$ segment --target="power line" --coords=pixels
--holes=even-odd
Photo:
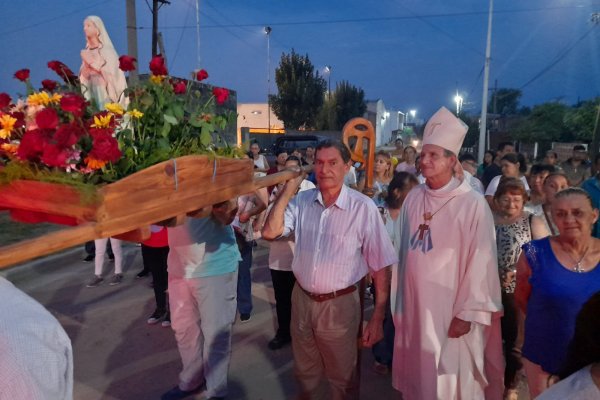
[[[552,62],[541,70],[524,84],[519,89],[523,89],[541,77],[546,73],[551,70],[554,66],[565,58],[579,43],[591,33],[595,26],[593,26],[588,30],[580,37],[573,44],[562,51],[562,54],[559,53]]]
[[[103,4],[109,3],[115,0],[105,0],[96,3],[92,5],[85,7],[66,13],[54,17],[39,21],[39,22],[13,29],[1,32],[0,31],[0,36],[5,35],[9,35],[15,33],[20,32],[40,26],[49,23],[53,22],[68,16],[77,14],[83,11],[91,9]]]
[[[227,28],[260,27],[265,26],[286,26],[309,25],[321,25],[368,22],[378,22],[435,18],[442,18],[472,16],[487,15],[488,11],[471,11],[469,12],[445,13],[402,16],[380,17],[352,18],[344,19],[320,20],[293,21],[285,22],[270,22],[237,24],[233,23],[229,24],[207,25],[202,27],[206,29]],[[582,6],[558,6],[554,7],[547,7],[522,9],[502,10],[494,11],[494,14],[509,14],[533,12],[563,10],[567,9],[582,8]],[[180,25],[178,26],[164,26],[160,29],[184,29],[195,28],[195,26],[189,25]],[[147,27],[141,26],[137,29],[150,29]]]
[[[441,28],[429,21],[425,18],[420,16],[410,9],[401,3],[400,6],[406,10],[416,18],[420,21],[454,41],[468,49],[478,54],[478,55],[485,56],[485,54],[468,44],[457,38],[453,35],[447,32]]]

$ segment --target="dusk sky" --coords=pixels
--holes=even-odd
[[[271,25],[271,93],[276,91],[273,74],[282,53],[293,49],[309,56],[313,64],[328,78],[324,66],[332,66],[331,85],[343,79],[364,89],[367,99],[382,99],[388,108],[402,110],[416,109],[420,118],[426,118],[440,106],[454,107],[453,98],[457,90],[465,99],[465,109],[472,114],[480,113],[487,23],[488,0],[380,0],[374,1],[340,0],[319,1],[245,0],[200,0],[200,65],[197,56],[195,0],[173,0],[160,9],[159,26],[163,33],[169,69],[174,76],[189,77],[190,71],[200,67],[209,71],[208,83],[237,90],[238,102],[267,102],[267,39],[262,28]],[[600,95],[600,24],[591,23],[591,13],[600,12],[600,0],[495,0],[490,88],[498,80],[498,87],[522,88],[521,105],[532,105],[555,100],[570,104]],[[101,16],[119,54],[127,54],[125,0],[95,1],[91,0],[17,1],[2,0],[2,12],[0,16],[0,90],[13,95],[24,92],[24,86],[12,76],[20,68],[31,68],[32,81],[37,88],[43,78],[57,79],[45,64],[57,58],[78,72],[80,64],[79,52],[85,43],[81,25],[86,15]],[[145,0],[136,1],[140,72],[146,72],[151,50],[151,13]]]

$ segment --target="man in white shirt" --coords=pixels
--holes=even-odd
[[[271,240],[294,233],[296,240],[292,269],[297,281],[292,296],[292,314],[291,333],[296,375],[300,388],[300,399],[358,399],[358,383],[356,377],[357,352],[356,339],[361,319],[360,300],[356,285],[367,273],[371,273],[377,290],[376,303],[372,318],[363,331],[363,345],[369,347],[383,338],[382,322],[389,293],[389,266],[398,260],[377,208],[371,199],[357,191],[348,189],[344,184],[344,175],[350,170],[350,151],[341,142],[325,141],[317,145],[315,166],[318,188],[299,193],[291,200],[302,180],[302,176],[287,182],[272,209],[263,228],[263,238]],[[328,381],[328,391],[321,383]]]
[[[73,396],[73,361],[71,341],[58,321],[39,303],[18,289],[10,282],[4,278],[0,277],[0,342],[0,399],[22,400],[71,400]]]

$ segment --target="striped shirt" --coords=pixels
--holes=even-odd
[[[295,232],[296,244],[292,269],[300,286],[306,290],[318,294],[328,293],[346,288],[356,283],[371,270],[376,271],[399,261],[377,208],[370,198],[354,190],[342,186],[341,192],[334,204],[326,208],[319,190],[315,189],[300,192],[289,204],[285,212],[285,223],[283,236],[288,236],[291,232]]]

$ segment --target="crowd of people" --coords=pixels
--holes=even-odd
[[[467,126],[443,107],[426,124],[420,151],[397,140],[393,152],[376,152],[372,186],[368,188],[365,172],[352,167],[350,150],[339,141],[325,141],[305,151],[279,152],[272,167],[254,143],[246,156],[253,160],[257,176],[311,165],[312,173],[203,209],[176,227],[152,226],[150,239],[141,244],[144,268],[137,276],[152,274],[157,308],[146,322],[172,326],[183,366],[177,384],[162,395],[161,400],[185,399],[203,390],[207,399],[226,398],[233,323],[250,321],[252,313],[251,272],[253,251],[260,237],[269,245],[269,265],[275,297],[276,332],[264,351],[275,351],[291,344],[299,399],[359,399],[358,351],[372,346],[374,372],[391,376],[392,385],[403,400],[452,399],[518,399],[521,376],[526,377],[530,399],[600,399],[600,353],[598,301],[600,290],[600,245],[599,230],[600,174],[591,177],[590,166],[580,147],[574,149],[573,157],[559,165],[552,150],[541,163],[528,164],[511,143],[501,143],[495,152],[488,151],[481,166],[470,153],[460,153]],[[122,279],[120,242],[106,239],[97,243],[94,276],[88,287],[101,286],[107,241],[112,244],[115,259],[115,274],[109,284],[119,284]],[[373,308],[369,321],[363,323],[364,299],[372,292]],[[596,171],[600,171],[600,156],[594,160]]]

